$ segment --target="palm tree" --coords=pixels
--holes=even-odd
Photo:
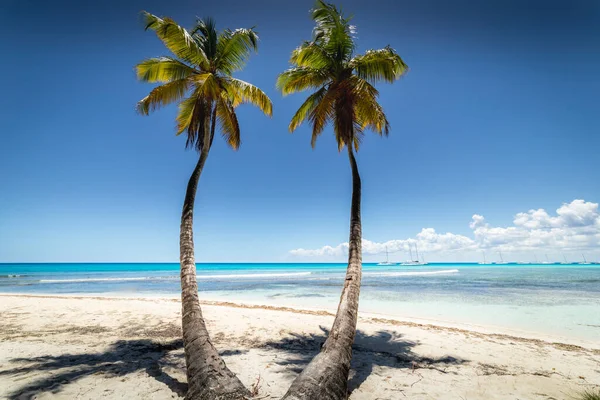
[[[290,122],[289,128],[291,132],[307,119],[312,127],[312,147],[328,122],[332,123],[339,152],[346,146],[352,173],[352,193],[348,263],[345,281],[334,323],[329,335],[320,352],[293,382],[283,399],[345,399],[347,395],[347,383],[357,320],[362,265],[361,244],[361,182],[354,153],[358,149],[365,130],[369,129],[380,135],[388,135],[390,126],[382,108],[377,100],[378,92],[372,84],[380,81],[393,82],[407,71],[407,66],[396,52],[389,46],[379,50],[369,50],[363,55],[354,55],[355,45],[353,36],[354,28],[335,6],[319,0],[312,12],[312,17],[316,24],[312,41],[305,42],[293,51],[289,62],[294,66],[278,76],[277,85],[284,95],[311,89],[315,90],[300,107]]]
[[[136,66],[137,77],[142,81],[163,84],[156,87],[138,103],[137,110],[144,115],[170,103],[179,102],[179,109],[177,117],[177,135],[186,132],[186,147],[195,148],[199,153],[199,158],[188,183],[182,213],[180,231],[180,255],[182,298],[182,326],[188,385],[187,399],[238,399],[250,395],[248,391],[234,374],[229,370],[211,342],[202,314],[199,302],[193,239],[193,211],[198,181],[212,145],[217,123],[228,145],[236,151],[240,144],[240,127],[234,110],[240,104],[249,103],[259,107],[268,117],[273,113],[270,99],[258,88],[248,83],[232,77],[232,73],[243,68],[251,52],[257,49],[258,35],[251,29],[225,30],[218,33],[212,19],[199,20],[193,30],[187,31],[169,18],[161,18],[143,11],[146,28],[153,30],[164,44],[174,55],[146,59]]]

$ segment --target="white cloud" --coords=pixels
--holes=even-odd
[[[516,214],[512,226],[502,227],[494,227],[487,223],[483,216],[474,214],[469,225],[472,231],[472,237],[451,233],[438,233],[432,228],[424,228],[413,238],[400,239],[379,243],[363,239],[363,256],[380,255],[387,249],[390,253],[402,252],[407,254],[410,245],[413,250],[416,244],[421,252],[441,259],[451,257],[452,253],[474,258],[479,251],[492,252],[501,251],[507,253],[525,254],[537,251],[555,253],[571,252],[578,255],[582,252],[598,253],[600,246],[600,216],[597,203],[587,202],[583,200],[574,200],[570,203],[566,203],[556,210],[556,215],[551,215],[543,209],[532,210]],[[342,243],[336,246],[326,246],[313,250],[299,249],[291,250],[290,254],[299,258],[342,259],[347,253],[348,243]]]

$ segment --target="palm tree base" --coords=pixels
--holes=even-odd
[[[183,400],[243,400],[251,398],[251,395],[248,389],[246,389],[236,376],[233,375],[228,377],[219,376],[219,378],[209,379],[219,384],[215,387],[210,387],[210,384],[205,386],[198,386],[195,388],[189,388]]]
[[[311,362],[294,382],[282,400],[342,400],[347,399],[348,395],[347,390],[347,384],[350,367],[350,359],[339,352],[335,353],[334,352],[328,353],[322,350]]]

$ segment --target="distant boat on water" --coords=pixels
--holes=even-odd
[[[409,244],[410,260],[406,262],[401,263],[400,265],[405,266],[417,266],[424,265],[428,264],[423,260],[423,262],[419,261],[419,256],[417,244],[415,242],[416,259],[413,259],[413,256],[411,246],[409,242]]]
[[[571,263],[567,261],[566,257],[563,253],[563,256],[564,262],[562,262],[559,264],[566,265],[570,265]]]
[[[501,251],[498,251],[499,255],[501,261],[494,264],[509,264],[509,262],[505,262],[502,256],[502,255]]]
[[[553,263],[549,261],[547,254],[545,254],[546,261],[542,262],[542,264],[553,264]]]
[[[583,265],[591,265],[592,263],[587,261],[587,259],[586,259],[584,254],[582,254],[582,256],[584,260],[584,262],[581,262],[578,264]]]
[[[376,265],[385,266],[392,266],[397,264],[389,261],[388,249],[386,245],[386,252],[385,250],[386,256],[386,261],[384,262],[380,262]]]
[[[483,262],[482,262],[477,263],[481,265],[485,265],[487,264],[485,254],[485,252],[482,252],[483,256]]]

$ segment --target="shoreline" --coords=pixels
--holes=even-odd
[[[600,338],[597,342],[539,332],[535,332],[499,326],[474,324],[432,319],[406,317],[381,313],[365,312],[359,312],[359,320],[367,323],[380,322],[395,326],[417,327],[423,329],[482,335],[492,338],[508,339],[525,343],[537,343],[555,346],[564,350],[575,349],[587,350],[600,355]],[[335,309],[299,306],[279,305],[272,303],[268,303],[232,300],[225,300],[221,298],[204,298],[200,297],[200,304],[205,306],[226,307],[241,309],[254,309],[319,316],[335,317]],[[50,294],[10,293],[0,292],[0,297],[44,298],[55,299],[81,299],[115,301],[128,301],[133,300],[151,302],[157,300],[180,303],[179,297],[161,295],[155,296],[99,295],[89,295],[81,293],[65,294]]]

